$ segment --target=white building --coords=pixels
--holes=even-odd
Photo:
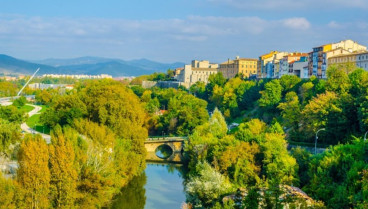
[[[356,59],[356,63],[357,67],[362,68],[367,71],[368,71],[368,52],[363,53],[357,54]]]
[[[205,60],[201,61],[193,60],[191,64],[189,65],[185,65],[183,70],[178,71],[178,74],[176,75],[176,79],[181,82],[187,87],[189,87],[195,83],[199,81],[206,83],[208,83],[209,76],[218,72],[218,64],[212,64],[208,62],[210,61]]]

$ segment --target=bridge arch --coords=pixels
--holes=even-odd
[[[147,151],[147,155],[146,160],[150,161],[163,162],[181,163],[183,162],[183,158],[182,153],[184,146],[184,142],[186,138],[182,137],[167,137],[165,138],[148,138],[145,142],[145,147]],[[166,145],[170,147],[173,151],[171,156],[165,159],[163,159],[157,156],[156,153],[157,148],[162,145]]]

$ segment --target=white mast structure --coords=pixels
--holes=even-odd
[[[22,88],[18,93],[17,96],[19,96],[22,92],[24,89],[28,84],[34,77],[36,74],[40,69],[41,68],[38,68],[31,77]]]

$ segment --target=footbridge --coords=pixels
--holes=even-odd
[[[148,161],[162,163],[182,163],[183,161],[183,156],[182,154],[185,142],[187,138],[188,137],[161,137],[157,138],[149,138],[144,142],[147,153],[146,160]],[[161,158],[156,155],[157,148],[161,146],[166,145],[170,147],[172,151],[172,155],[167,158]]]

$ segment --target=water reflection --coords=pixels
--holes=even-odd
[[[133,179],[128,186],[121,190],[121,194],[117,195],[112,205],[111,209],[173,209],[180,208],[183,202],[185,202],[185,196],[183,184],[183,176],[185,171],[184,166],[172,164],[152,164],[148,163],[144,174]]]
[[[143,174],[132,179],[128,185],[121,190],[121,193],[116,196],[111,207],[113,209],[143,209],[145,205],[146,201],[145,190],[144,186],[147,182],[147,178],[145,173],[143,173]]]
[[[165,144],[162,145],[156,148],[156,154],[159,158],[164,159],[168,158],[169,157],[173,154],[173,151],[171,147]]]

